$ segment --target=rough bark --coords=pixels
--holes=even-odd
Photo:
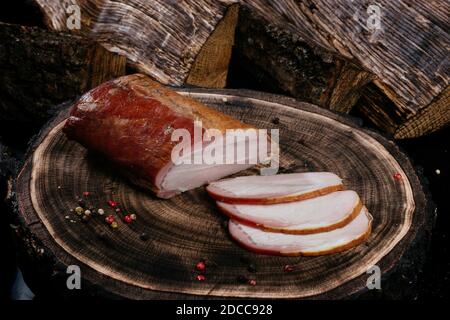
[[[4,123],[23,123],[34,126],[40,126],[48,119],[50,108],[68,99],[72,99],[89,89],[96,86],[105,81],[125,73],[125,58],[116,54],[109,52],[94,42],[81,36],[66,33],[49,31],[34,27],[29,27],[0,23],[0,97],[0,120]]]
[[[267,22],[259,16],[244,6],[240,11],[236,35],[235,60],[238,65],[234,67],[240,72],[235,77],[240,77],[244,74],[250,75],[258,84],[254,87],[262,85],[268,91],[277,91],[288,94],[304,101],[310,102],[335,111],[348,112],[354,105],[360,96],[365,85],[375,77],[366,71],[347,61],[329,53],[322,49],[312,48],[299,36]]]

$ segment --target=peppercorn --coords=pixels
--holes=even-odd
[[[196,269],[199,271],[204,272],[206,269],[206,265],[204,261],[201,261],[196,264]]]
[[[118,203],[112,200],[109,200],[108,203],[109,206],[113,208],[116,207],[117,207]]]
[[[104,231],[101,231],[97,233],[97,238],[101,240],[105,240],[107,239],[106,234]]]
[[[399,173],[395,173],[394,175],[394,179],[397,180],[401,180],[402,179],[402,175]]]
[[[258,270],[256,270],[256,266],[254,264],[250,264],[247,268],[248,271],[252,273],[254,273]]]
[[[202,274],[198,275],[197,275],[196,279],[198,280],[196,281],[205,281],[206,279],[206,277]]]
[[[125,223],[129,224],[130,223],[133,221],[130,216],[131,215],[125,215],[123,219]]]
[[[147,234],[147,233],[144,232],[140,234],[140,239],[143,241],[147,241],[149,238]]]
[[[110,224],[111,225],[114,221],[115,223],[115,220],[113,216],[111,215],[107,216],[105,219],[106,223]]]

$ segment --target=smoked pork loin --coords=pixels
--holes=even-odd
[[[244,176],[216,181],[209,184],[207,190],[211,197],[215,199],[218,209],[231,219],[228,224],[228,230],[232,238],[245,248],[256,253],[287,256],[295,256],[299,255],[314,256],[339,252],[355,247],[367,239],[371,233],[372,217],[364,206],[358,194],[351,190],[345,190],[342,181],[336,174],[328,172],[309,172],[301,173],[280,174],[273,176]]]
[[[202,134],[206,129],[213,128],[223,132],[227,129],[246,129],[251,127],[229,116],[204,105],[197,101],[181,95],[161,85],[144,75],[135,74],[126,76],[105,83],[84,94],[73,108],[63,130],[69,139],[75,140],[87,148],[101,154],[116,165],[133,183],[154,192],[158,197],[168,198],[187,190],[192,189],[253,166],[258,161],[254,159],[240,159],[242,164],[174,164],[171,158],[172,150],[179,141],[172,141],[171,136],[174,129],[187,129],[192,138],[192,154],[183,154],[183,157],[190,157],[201,151],[205,143],[194,143],[194,121],[202,120]]]

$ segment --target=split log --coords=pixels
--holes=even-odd
[[[285,33],[293,35],[294,39],[286,50],[275,51],[275,56],[265,59],[272,64],[264,64],[250,58],[251,62],[263,67],[268,75],[274,75],[276,82],[283,83],[286,78],[288,83],[279,86],[298,97],[306,96],[312,91],[314,101],[331,109],[347,111],[354,105],[359,95],[370,95],[374,90],[368,88],[368,92],[361,92],[362,87],[371,81],[377,89],[377,98],[362,99],[358,108],[381,128],[391,133],[397,138],[413,137],[434,131],[450,122],[450,105],[448,96],[450,61],[448,57],[448,48],[450,44],[448,16],[450,10],[449,3],[445,1],[426,2],[416,1],[393,1],[385,0],[376,2],[381,12],[379,29],[371,29],[369,22],[373,18],[367,10],[373,3],[367,0],[362,1],[340,0],[310,0],[300,1],[288,0],[281,2],[257,0],[242,3],[262,19],[262,25],[272,24]],[[316,86],[318,94],[309,87],[309,71],[315,68],[314,63],[308,68],[302,67],[304,52],[304,43],[314,52],[325,52],[334,57],[326,61],[333,65],[320,66],[318,75],[314,75],[321,80]],[[273,42],[272,46],[276,46],[279,41],[283,42],[284,37],[276,37],[269,32],[269,42]],[[274,65],[276,59],[287,55],[287,59],[284,66]],[[299,92],[290,82],[296,82],[307,87]],[[266,42],[265,36],[250,33],[245,36],[252,38],[263,37],[262,43]],[[337,99],[329,96],[330,86],[333,93],[337,93]],[[304,70],[305,74],[298,75],[298,70]],[[378,100],[391,102],[378,104]],[[293,62],[293,69],[286,62]],[[257,47],[252,50],[266,50]],[[331,79],[329,84],[323,82]]]
[[[0,81],[2,85],[0,89],[0,119],[2,123],[10,122],[15,124],[22,123],[39,127],[48,119],[50,107],[77,96],[107,80],[125,74],[125,58],[109,52],[91,40],[81,36],[67,33],[49,31],[39,28],[0,23]]]
[[[238,8],[235,0],[170,0],[155,0],[151,1],[135,0],[106,1],[92,0],[83,1],[75,0],[70,2],[59,0],[35,0],[42,10],[48,26],[56,30],[68,30],[67,22],[73,15],[73,11],[67,9],[69,5],[78,5],[81,13],[81,30],[73,29],[98,41],[108,50],[125,55],[131,64],[138,70],[149,75],[164,84],[179,85],[185,83],[210,87],[224,87],[232,48]]]
[[[417,175],[406,156],[391,142],[377,133],[360,128],[347,118],[310,104],[284,97],[250,91],[232,90],[185,89],[181,92],[190,96],[256,127],[280,129],[281,172],[332,171],[343,177],[348,188],[358,192],[374,217],[372,234],[366,243],[348,251],[319,257],[275,257],[255,254],[242,249],[229,238],[225,225],[226,218],[221,215],[203,187],[188,191],[176,197],[165,200],[159,199],[129,184],[108,167],[107,161],[92,154],[75,142],[67,140],[61,130],[68,113],[67,108],[45,127],[37,139],[16,181],[17,216],[37,247],[38,256],[46,257],[44,270],[39,278],[43,288],[51,286],[61,297],[78,291],[82,294],[147,299],[151,298],[234,297],[269,298],[339,298],[352,296],[366,291],[367,269],[377,264],[386,280],[401,263],[404,256],[411,257],[407,265],[416,267],[415,257],[423,257],[423,248],[414,245],[428,229],[433,212]],[[115,231],[104,222],[104,217],[95,216],[85,224],[69,209],[78,206],[78,199],[85,190],[91,194],[84,198],[85,206],[102,207],[107,213],[116,215],[119,226]],[[77,265],[81,268],[82,290],[67,290],[65,283],[67,265]],[[137,214],[137,220],[130,224],[123,223],[120,218],[106,203],[111,199],[119,202],[124,211]],[[250,275],[258,281],[256,286],[239,283],[236,277],[247,274],[249,263],[256,265],[256,273]],[[206,281],[196,281],[195,263],[206,258],[207,268]],[[282,272],[285,264],[294,265],[293,272]],[[411,291],[402,287],[402,295]],[[393,179],[397,172],[402,179]],[[410,249],[415,250],[413,255],[407,255]],[[385,283],[383,277],[382,288],[389,288]],[[255,174],[252,169],[246,174]]]
[[[419,111],[418,114],[409,118],[397,108],[394,102],[387,97],[376,84],[371,84],[364,88],[361,98],[356,104],[355,109],[375,124],[381,129],[398,139],[416,137],[432,132],[450,123],[450,87],[448,86],[435,98],[431,104]]]
[[[272,24],[267,24],[267,21],[246,7],[241,7],[236,33],[235,60],[234,70],[238,70],[229,82],[234,86],[248,87],[251,82],[250,89],[261,88],[266,91],[287,94],[301,100],[309,102],[339,112],[349,112],[361,96],[363,88],[375,78],[372,74],[343,59],[322,50],[314,49],[298,36]],[[242,78],[247,78],[246,83],[242,83]]]

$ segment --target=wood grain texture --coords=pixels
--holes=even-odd
[[[148,74],[162,83],[174,85],[182,85],[187,78],[197,56],[225,14],[228,7],[237,1],[229,0],[154,0],[150,1],[136,0],[74,0],[69,2],[61,0],[35,0],[40,7],[46,19],[46,25],[55,30],[67,30],[66,22],[71,13],[66,11],[70,4],[79,5],[81,13],[81,30],[73,30],[87,35],[99,42],[110,51],[119,53],[126,56],[131,64],[140,71]],[[211,57],[211,61],[217,61],[217,57]],[[230,48],[233,43],[229,42]],[[220,59],[219,64],[224,62]],[[218,66],[223,69],[222,65]]]
[[[230,239],[223,223],[226,219],[218,210],[203,188],[190,191],[169,200],[156,199],[124,182],[108,169],[105,161],[96,157],[77,144],[67,140],[60,131],[68,112],[63,112],[47,126],[35,143],[36,148],[24,165],[16,182],[18,212],[28,229],[42,244],[48,254],[54,257],[60,265],[77,264],[81,266],[85,281],[111,294],[129,298],[175,298],[200,297],[333,298],[344,297],[363,290],[367,279],[366,270],[376,263],[385,274],[397,263],[424,223],[427,214],[425,197],[420,183],[408,159],[394,144],[374,132],[363,130],[344,118],[318,107],[283,97],[247,91],[227,90],[218,91],[192,89],[182,91],[188,95],[252,125],[264,128],[279,128],[282,157],[282,172],[331,171],[341,176],[348,188],[357,191],[373,216],[373,231],[366,243],[346,252],[320,257],[276,257],[254,254],[241,248]],[[92,192],[89,199],[96,205],[106,205],[106,201],[112,198],[120,202],[126,211],[137,213],[138,219],[134,224],[125,225],[120,221],[118,230],[114,231],[98,218],[86,224],[68,222],[65,218],[70,208],[77,206],[76,199],[84,190]],[[237,283],[236,277],[247,272],[247,265],[241,261],[252,261],[257,267],[257,286]],[[195,282],[195,263],[203,258],[207,260],[206,282]],[[295,265],[295,270],[289,274],[282,271],[284,264]],[[149,240],[144,242],[139,239],[139,233],[148,232]],[[399,182],[392,177],[399,172],[403,177]]]
[[[448,69],[449,65],[448,50],[450,39],[446,30],[434,24],[417,10],[415,4],[421,1],[378,1],[381,8],[381,29],[378,34],[372,34],[366,25],[367,11],[370,1],[330,0],[312,0],[296,2],[292,0],[287,0],[282,3],[253,0],[246,4],[275,23],[277,15],[284,18],[277,23],[285,23],[285,27],[298,34],[307,41],[313,41],[322,47],[356,61],[365,68],[375,74],[379,80],[379,86],[397,103],[404,108],[414,112],[427,105],[446,87],[449,79]],[[448,10],[448,1],[434,1],[421,4],[430,12]]]
[[[243,2],[251,11],[258,14],[266,21],[294,35],[316,50],[326,51],[340,59],[348,60],[374,76],[374,83],[380,90],[388,101],[392,101],[392,111],[380,116],[373,116],[381,129],[393,121],[387,117],[391,112],[400,116],[401,123],[397,126],[387,128],[398,138],[413,137],[437,130],[449,122],[448,117],[449,105],[440,103],[438,97],[442,97],[448,89],[450,74],[450,60],[448,54],[450,39],[448,32],[450,26],[447,19],[450,8],[448,1],[393,1],[383,0],[376,3],[380,8],[381,16],[381,28],[377,30],[370,30],[367,21],[370,15],[367,11],[369,5],[373,5],[372,1],[330,0],[311,0],[299,1],[289,0],[281,2],[258,0]],[[332,109],[348,111],[343,99],[336,99],[337,104],[331,101]],[[367,113],[376,113],[384,105],[372,107],[366,106]],[[362,74],[360,81],[357,76],[353,85],[366,84],[363,80],[368,78]],[[354,97],[350,96],[350,102],[354,101]]]
[[[126,61],[125,57],[109,52],[89,38],[64,32],[56,32],[34,27],[28,27],[4,23],[0,23],[0,80],[1,84],[0,93],[0,121],[16,121],[33,125],[39,125],[37,129],[47,121],[50,108],[65,101],[72,99],[84,92],[106,81],[124,74]]]
[[[239,6],[237,3],[229,7],[224,17],[217,25],[215,29],[206,42],[197,56],[186,80],[186,84],[208,88],[224,88],[226,85],[229,65],[232,52],[232,48],[234,44],[235,30],[238,18]]]
[[[249,74],[257,85],[265,90],[271,92],[278,90],[300,100],[316,104],[325,108],[346,113],[350,111],[360,97],[364,87],[375,78],[374,75],[337,56],[310,46],[298,35],[272,23],[268,23],[255,12],[244,6],[239,11],[238,27],[236,33],[235,60],[239,65],[235,67],[241,73]]]
[[[438,96],[434,100],[427,108],[421,110],[416,117],[413,117],[409,119],[400,126],[398,128],[395,133],[395,138],[401,139],[403,138],[416,137],[430,133],[449,124],[450,122],[450,86],[447,86],[445,90]]]

